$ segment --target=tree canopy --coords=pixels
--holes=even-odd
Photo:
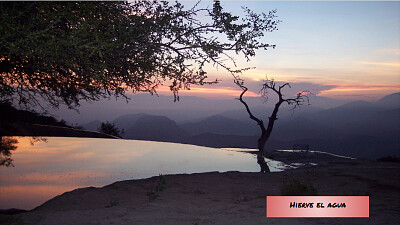
[[[98,129],[99,132],[110,135],[117,137],[123,138],[121,137],[124,135],[124,131],[123,129],[121,130],[117,127],[116,127],[114,123],[111,123],[107,121],[108,122],[104,122],[103,121]]]
[[[82,100],[89,101],[112,96],[126,96],[126,91],[156,93],[156,87],[165,82],[169,82],[171,91],[175,94],[181,89],[188,88],[193,84],[209,84],[217,82],[208,80],[204,66],[209,63],[227,70],[232,73],[244,70],[236,67],[235,60],[230,53],[241,54],[248,60],[255,55],[257,49],[266,49],[274,46],[261,41],[261,37],[276,29],[277,22],[274,10],[267,13],[257,14],[244,7],[246,17],[240,18],[224,11],[219,1],[215,1],[212,8],[199,8],[197,3],[193,8],[187,9],[180,3],[138,0],[130,2],[0,2],[0,9],[0,102],[9,102],[15,99],[19,105],[39,105],[38,97],[44,98],[51,106],[57,107],[61,104],[65,104],[71,108],[77,107]],[[227,62],[234,63],[232,69]]]
[[[0,136],[0,166],[7,166],[5,167],[13,166],[11,155],[13,153],[10,151],[15,151],[17,148],[18,141],[16,138],[12,137],[4,137]]]

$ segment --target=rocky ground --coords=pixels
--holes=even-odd
[[[100,188],[84,188],[65,193],[50,200],[32,211],[13,215],[1,215],[0,224],[194,224],[298,224],[397,224],[400,220],[400,163],[373,162],[352,160],[339,162],[331,161],[320,165],[281,172],[268,174],[235,172],[170,175],[155,177],[147,179],[122,181]],[[311,184],[320,196],[331,195],[351,195],[370,196],[370,218],[266,218],[266,195],[282,195],[282,189],[295,180]]]

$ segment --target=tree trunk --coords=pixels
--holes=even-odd
[[[270,117],[269,118],[267,129],[266,130],[262,122],[261,124],[262,124],[261,128],[262,132],[261,136],[258,141],[258,146],[259,152],[257,156],[257,162],[260,166],[261,167],[261,171],[259,172],[263,173],[270,172],[270,170],[266,162],[265,163],[264,153],[264,149],[265,145],[269,138],[272,132],[274,125],[274,124],[277,119],[277,115],[279,108],[282,103],[282,102],[281,98],[280,101],[276,104],[272,113]]]
[[[234,75],[235,79],[235,83],[243,90],[238,99],[245,107],[247,112],[252,120],[256,121],[262,132],[260,137],[258,140],[258,147],[257,162],[260,166],[262,173],[270,172],[268,165],[265,161],[264,154],[264,149],[265,145],[269,138],[273,129],[275,121],[278,119],[277,116],[281,104],[285,102],[289,105],[294,105],[293,109],[301,105],[305,102],[305,97],[308,103],[308,97],[303,95],[305,92],[299,92],[295,98],[291,98],[287,99],[283,98],[281,91],[285,86],[291,87],[289,83],[286,83],[277,87],[274,80],[266,80],[261,91],[264,97],[266,96],[267,90],[271,90],[277,94],[279,98],[279,100],[275,105],[274,109],[269,119],[267,128],[265,128],[263,120],[258,118],[253,115],[247,103],[243,99],[243,95],[247,92],[248,88],[244,86],[244,80]],[[310,93],[309,91],[305,93]]]
[[[266,142],[268,138],[265,138],[263,134],[258,140],[258,149],[259,151],[257,155],[257,163],[259,164],[261,171],[259,172],[264,173],[270,172],[269,166],[268,165],[265,160],[264,155],[264,149]]]

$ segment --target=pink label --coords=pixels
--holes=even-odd
[[[369,196],[267,196],[266,203],[266,211],[267,217],[369,217]]]

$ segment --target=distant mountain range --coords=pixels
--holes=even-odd
[[[181,142],[190,136],[189,133],[177,125],[175,121],[168,119],[167,117],[161,116],[144,115],[137,119],[133,126],[125,131],[125,137],[129,139],[146,140],[158,141],[173,142]],[[137,115],[133,115],[134,118]]]
[[[398,93],[394,93],[386,96],[382,98],[376,102],[376,105],[383,107],[390,108],[398,108],[398,107],[400,104],[400,92]]]
[[[374,158],[393,154],[400,155],[400,93],[395,93],[384,97],[376,102],[356,101],[348,103],[329,109],[324,109],[308,106],[304,106],[300,113],[290,111],[288,107],[283,107],[278,114],[279,118],[276,122],[271,138],[267,144],[267,149],[291,149],[294,144],[309,144],[311,149],[357,157]],[[231,110],[207,117],[178,124],[174,121],[164,116],[155,116],[142,113],[121,116],[113,121],[116,126],[125,130],[125,138],[134,139],[185,143],[213,147],[237,147],[256,148],[259,131],[257,124],[251,120],[243,107],[243,110]],[[254,109],[254,113],[265,121],[270,113],[270,108],[258,106]],[[81,125],[88,130],[93,130],[95,124],[100,124],[100,120]]]
[[[196,122],[190,122],[182,124],[181,123],[181,127],[186,130],[193,135],[197,135],[206,133],[210,133],[226,135],[240,135],[249,136],[256,135],[258,132],[256,124],[252,123],[244,122],[237,120],[225,117],[221,115],[213,115],[215,116],[208,117],[200,121]]]

